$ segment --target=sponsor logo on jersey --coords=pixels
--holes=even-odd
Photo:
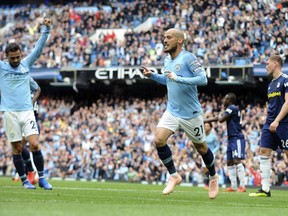
[[[268,94],[268,98],[272,98],[277,96],[281,96],[281,92],[273,92]]]
[[[4,75],[6,81],[7,80],[18,80],[16,79],[20,80],[21,78],[21,80],[26,78],[28,74],[27,72],[25,73],[8,73]]]

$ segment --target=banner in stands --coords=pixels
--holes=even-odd
[[[127,67],[123,68],[118,67],[120,68],[100,68],[95,71],[95,78],[100,80],[119,79],[141,79],[145,78],[142,71],[138,68],[132,67]],[[161,68],[159,67],[149,67],[150,70],[155,73],[161,73]]]
[[[83,72],[87,78],[92,78],[100,80],[123,79],[145,79],[141,67],[114,67],[112,68],[71,68],[67,69],[63,68],[62,69],[52,68],[32,68],[30,73],[33,78],[37,80],[56,80],[61,81],[63,78],[68,77],[73,78],[77,77],[80,72],[83,76]],[[238,76],[248,71],[254,72],[252,76],[257,77],[266,77],[266,65],[254,65],[253,67],[251,66],[236,67],[232,66],[213,66],[205,67],[207,74],[208,78],[219,78],[225,73],[229,76]],[[158,67],[149,67],[153,72],[162,73],[162,67],[156,66]],[[288,63],[282,66],[282,71],[288,75]]]

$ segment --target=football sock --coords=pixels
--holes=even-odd
[[[31,160],[30,155],[30,154],[29,150],[25,147],[24,148],[22,151],[22,156],[23,160],[26,165],[27,170],[30,172],[34,171]]]
[[[240,186],[245,187],[245,171],[244,167],[242,163],[240,163],[239,165],[238,163],[236,170],[237,168],[237,174],[240,182]]]
[[[33,158],[34,163],[38,173],[39,177],[39,178],[43,178],[44,174],[44,161],[43,156],[41,150],[34,152],[32,152]]]
[[[233,164],[233,166],[229,166],[227,167],[230,181],[231,183],[231,187],[236,190],[237,188],[237,179],[236,172],[236,168]]]
[[[27,179],[25,171],[25,168],[22,157],[21,155],[14,155],[13,153],[13,163],[15,167],[20,179],[21,179],[22,182],[26,181]]]
[[[216,174],[214,162],[214,156],[211,150],[208,147],[208,151],[205,153],[207,154],[201,155],[204,162],[206,166],[209,171],[209,175],[212,176],[214,176]]]
[[[176,168],[175,168],[173,159],[172,158],[172,154],[171,150],[167,144],[166,145],[158,148],[156,148],[158,153],[158,155],[161,160],[167,169],[170,175],[171,174],[172,174],[176,172]]]
[[[270,190],[270,178],[271,166],[270,162],[269,157],[265,156],[260,156],[260,168],[262,180],[261,182],[262,184],[262,190],[266,191],[264,192],[269,192]]]

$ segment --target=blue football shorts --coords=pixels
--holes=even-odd
[[[260,146],[263,147],[271,149],[275,151],[278,147],[281,149],[288,150],[288,123],[280,123],[277,128],[275,133],[270,132],[269,128],[270,126],[270,124],[266,124],[265,122],[263,129],[262,130],[261,141]]]
[[[231,137],[233,138],[229,138],[228,140],[227,153],[226,151],[227,160],[240,159],[245,159],[245,148],[246,142],[244,137]]]

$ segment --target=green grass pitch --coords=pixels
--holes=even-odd
[[[163,185],[154,185],[150,184],[146,185],[135,183],[94,182],[80,181],[49,181],[53,186],[53,191],[45,191],[37,186],[37,190],[26,190],[21,188],[21,182],[12,182],[10,178],[0,177],[0,216],[27,216],[25,215],[34,216],[87,216],[91,215],[100,216],[116,216],[120,215],[127,216],[189,216],[187,215],[204,216],[210,215],[217,216],[246,216],[250,215],[261,216],[267,215],[272,216],[281,216],[288,215],[288,190],[272,190],[272,197],[268,198],[248,197],[249,192],[255,192],[257,189],[250,189],[245,193],[225,193],[220,190],[218,197],[214,200],[209,199],[207,190],[199,187],[191,187],[177,186],[174,192],[167,196],[162,196]]]

